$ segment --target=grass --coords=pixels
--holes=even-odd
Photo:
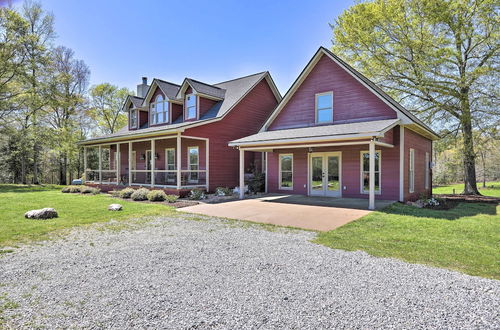
[[[445,211],[418,208],[397,203],[383,210],[374,212],[357,220],[332,231],[320,233],[315,241],[329,247],[351,251],[362,250],[374,256],[398,258],[411,263],[418,263],[455,270],[472,275],[500,279],[500,255],[498,249],[500,245],[500,206],[494,204],[462,203],[452,209]]]
[[[117,203],[123,204],[123,211],[113,212],[107,210],[107,205],[118,201],[106,194],[95,195],[65,194],[60,192],[61,187],[56,186],[0,185],[0,247],[11,246],[36,240],[47,239],[49,234],[68,228],[102,222],[107,222],[112,219],[121,220],[137,217],[152,216],[172,213],[174,209],[162,204],[138,203],[121,200]],[[45,207],[54,207],[60,216],[56,219],[42,220],[25,219],[24,214],[27,210],[44,208]]]
[[[482,183],[477,183],[479,191],[482,195],[496,197],[500,197],[500,182],[486,182],[486,188],[482,188]],[[433,194],[452,194],[454,188],[456,194],[460,194],[464,188],[464,184],[464,183],[444,186],[433,187]]]

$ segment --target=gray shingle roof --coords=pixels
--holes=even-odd
[[[134,108],[140,107],[142,104],[143,100],[144,99],[136,96],[130,95],[129,96]]]
[[[302,140],[310,138],[313,139],[317,138],[334,139],[340,136],[351,135],[357,135],[376,136],[386,129],[398,123],[400,119],[389,119],[387,120],[382,120],[342,124],[338,124],[300,128],[286,129],[281,130],[265,131],[236,140],[230,142],[229,145],[256,144],[277,142],[284,139],[289,140]]]
[[[158,86],[163,93],[170,99],[175,99],[178,91],[179,91],[180,87],[179,85],[169,82],[155,78],[154,80],[157,82]]]
[[[210,96],[223,99],[225,96],[225,89],[223,89],[214,85],[207,84],[190,78],[186,78],[186,80],[189,84],[195,91],[196,92]]]

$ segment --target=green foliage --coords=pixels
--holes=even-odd
[[[500,181],[494,182],[486,182],[484,189],[481,185],[479,188],[480,193],[485,196],[498,197],[500,198]],[[456,194],[460,194],[464,189],[464,184],[462,183],[460,184],[449,185],[443,186],[433,187],[433,194],[453,194],[454,189]]]
[[[233,190],[231,188],[225,187],[217,187],[215,190],[215,195],[220,196],[232,196],[233,194]]]
[[[249,182],[249,191],[255,193],[263,192],[265,189],[265,174],[258,172],[254,172],[253,177]]]
[[[83,186],[81,189],[81,193],[84,194],[89,194],[96,195],[100,193],[100,189],[98,188],[86,186]]]
[[[61,189],[62,194],[63,193],[80,193],[81,191],[81,187],[79,186],[66,186]]]
[[[132,188],[125,188],[119,192],[119,196],[122,198],[126,199],[131,198],[132,194],[136,191]]]
[[[441,210],[421,209],[397,203],[381,211],[373,212],[360,219],[328,232],[320,233],[315,242],[334,248],[352,251],[361,250],[378,257],[398,258],[411,263],[419,263],[461,271],[468,274],[500,279],[500,270],[497,263],[498,255],[498,243],[500,239],[500,207],[493,204],[463,203],[452,209],[445,211]]]
[[[168,194],[170,195],[166,195],[166,199],[168,203],[174,203],[178,200],[179,196],[175,195]]]
[[[120,198],[121,196],[121,191],[117,190],[114,190],[109,192],[112,197]]]
[[[167,196],[164,191],[160,190],[151,190],[147,195],[147,199],[150,201],[165,201],[167,197]]]
[[[106,134],[113,133],[127,124],[127,115],[122,112],[122,107],[128,95],[133,94],[133,93],[125,88],[118,88],[117,86],[107,83],[103,83],[92,87],[90,90],[91,104],[92,106],[88,113],[90,117],[94,119],[102,133]]]
[[[148,199],[149,190],[145,188],[141,188],[134,191],[131,196],[131,199],[135,201],[143,201]]]
[[[203,189],[199,189],[197,188],[192,190],[191,190],[189,195],[189,199],[194,200],[199,200],[207,198],[206,197],[205,192]]]

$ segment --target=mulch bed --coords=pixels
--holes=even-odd
[[[448,201],[454,201],[458,203],[463,202],[484,203],[500,203],[500,198],[496,197],[487,196],[475,195],[464,195],[444,194],[441,194],[433,196],[444,199]]]

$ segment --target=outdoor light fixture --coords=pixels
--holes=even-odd
[[[313,152],[313,148],[311,147],[310,146],[308,152],[311,153]]]
[[[155,158],[157,161],[160,157],[158,153],[155,153]]]
[[[140,156],[140,160],[145,160],[145,154],[141,154]]]

